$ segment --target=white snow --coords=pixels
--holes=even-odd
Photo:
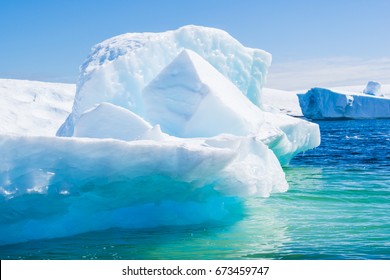
[[[52,83],[11,79],[0,79],[0,134],[27,135],[54,135],[60,126],[65,120],[71,110],[75,93],[75,85],[71,84]]]
[[[359,87],[344,87],[331,89],[319,88],[314,88],[303,94],[298,94],[301,108],[305,117],[312,119],[323,119],[342,118],[361,119],[384,118],[390,118],[390,96],[386,94],[384,97],[375,96],[362,93],[364,87],[360,87],[360,93],[355,90]]]

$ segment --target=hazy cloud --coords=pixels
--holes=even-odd
[[[306,60],[274,64],[271,66],[267,80],[266,87],[278,89],[293,90],[307,89],[313,87],[330,87],[356,85],[365,85],[370,80],[374,80],[384,84],[390,84],[390,57],[378,59],[362,59],[346,57],[337,57],[328,59]]]

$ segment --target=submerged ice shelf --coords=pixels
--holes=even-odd
[[[239,209],[231,206],[245,196],[268,196],[274,192],[285,192],[288,187],[281,165],[287,165],[295,154],[318,146],[320,142],[318,125],[283,115],[265,112],[261,97],[261,91],[271,58],[269,54],[261,50],[246,48],[224,31],[203,27],[188,26],[163,33],[147,33],[127,34],[115,37],[95,46],[82,68],[72,111],[56,134],[63,137],[0,135],[0,187],[2,216],[0,222],[0,244],[63,236],[113,227],[144,227],[199,223],[226,219]]]

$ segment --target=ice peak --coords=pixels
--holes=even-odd
[[[173,135],[183,137],[193,137],[214,136],[224,132],[237,135],[244,135],[256,133],[261,125],[263,119],[261,110],[250,102],[235,85],[220,73],[208,62],[195,52],[185,49],[149,83],[143,92],[146,118],[153,124],[160,124],[163,130]]]

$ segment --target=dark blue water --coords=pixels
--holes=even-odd
[[[275,194],[269,198],[251,198],[241,202],[243,213],[234,219],[216,224],[134,230],[114,229],[58,239],[44,240],[5,246],[0,247],[0,259],[205,259],[251,259],[256,258],[279,259],[390,259],[390,120],[351,120],[349,121],[329,121],[319,122],[322,135],[322,142],[320,147],[297,156],[285,170],[290,186],[288,193]]]

